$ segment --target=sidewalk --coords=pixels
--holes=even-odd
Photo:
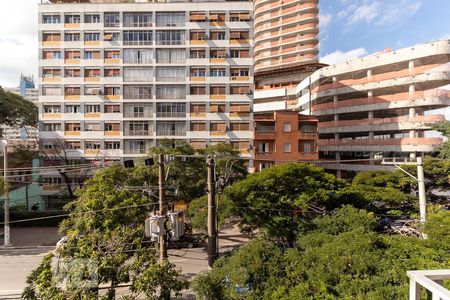
[[[40,246],[54,246],[61,236],[59,235],[56,227],[11,227],[11,243],[13,248],[33,247]],[[0,245],[4,245],[3,234],[2,234],[0,240]],[[0,229],[3,233],[3,228]]]

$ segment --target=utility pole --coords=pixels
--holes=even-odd
[[[160,216],[166,216],[165,201],[166,197],[165,180],[164,156],[164,155],[165,154],[159,154],[159,208],[159,212]],[[167,257],[167,235],[164,231],[164,234],[159,238],[160,250],[160,264],[163,264],[164,261]]]
[[[208,266],[212,267],[214,263],[217,258],[217,240],[216,215],[215,192],[214,171],[215,165],[214,158],[208,157],[207,160],[207,180],[208,202],[208,247],[207,251],[208,257]]]
[[[419,203],[420,219],[421,223],[425,223],[426,219],[426,198],[425,187],[424,176],[423,161],[423,157],[417,157],[417,179],[418,183]]]
[[[6,247],[11,246],[10,243],[10,238],[9,209],[9,205],[8,182],[8,161],[7,146],[7,142],[5,139],[4,144],[4,182],[5,188],[3,197],[4,201],[4,246]]]

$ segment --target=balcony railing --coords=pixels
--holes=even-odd
[[[186,112],[157,112],[156,115],[156,117],[169,118],[175,118],[182,117],[186,117]]]
[[[442,284],[444,280],[450,279],[450,269],[446,269],[444,270],[432,270],[410,271],[407,272],[407,275],[410,279],[409,300],[421,300],[421,291],[423,287],[427,291],[428,295],[428,299],[439,300],[443,300],[450,299],[450,290],[446,289]]]
[[[153,135],[153,131],[151,130],[125,130],[125,135],[128,136],[148,136]]]
[[[186,131],[184,130],[163,130],[159,129],[161,130],[157,130],[157,136],[182,136],[186,135]]]

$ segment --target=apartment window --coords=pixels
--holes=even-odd
[[[65,131],[81,131],[81,128],[80,123],[65,123]]]
[[[190,52],[190,58],[197,59],[206,58],[206,51],[203,49],[191,49]]]
[[[120,105],[105,105],[104,108],[104,112],[107,113],[119,113],[121,112],[120,107]]]
[[[87,41],[99,41],[100,39],[100,33],[98,32],[88,32],[84,33],[84,40]]]
[[[100,131],[101,129],[100,123],[85,123],[85,131]]]
[[[43,51],[43,59],[61,59],[61,52],[59,51]]]
[[[233,147],[234,149],[239,150],[249,150],[250,148],[250,142],[248,141],[231,141],[230,143]]]
[[[118,95],[122,94],[120,92],[120,87],[118,86],[110,86],[106,87],[105,85],[105,95]]]
[[[284,143],[283,146],[283,152],[286,153],[290,153],[291,151],[291,144],[289,143]]]
[[[118,68],[105,68],[104,73],[105,71],[105,77],[120,77],[120,69]]]
[[[175,121],[171,122],[157,122],[156,126],[157,126],[156,130],[156,134],[159,136],[182,136],[186,135],[186,127],[185,122],[179,121]]]
[[[249,75],[249,68],[231,68],[230,73],[231,76],[234,77],[248,77]]]
[[[43,77],[46,78],[57,78],[61,77],[61,69],[55,69],[51,68],[53,69],[43,69]]]
[[[115,131],[120,131],[120,123],[105,123],[104,127],[104,131],[108,132]]]
[[[230,22],[237,22],[250,21],[250,14],[247,12],[230,12]]]
[[[287,122],[286,121],[283,125],[283,130],[286,134],[287,133],[291,132],[291,123]]]
[[[226,58],[226,50],[224,49],[211,49],[210,52],[210,58]]]
[[[74,150],[81,149],[81,142],[79,141],[66,141],[65,144],[65,149],[70,150]]]
[[[173,30],[169,31],[156,31],[156,44],[159,45],[184,45],[186,41],[185,31],[177,30]]]
[[[124,63],[135,64],[147,64],[152,62],[153,58],[153,50],[151,49],[124,49]]]
[[[157,106],[156,117],[164,117],[168,118],[173,117],[186,117],[186,104],[184,103],[157,103]]]
[[[185,81],[186,79],[186,72],[185,67],[157,67],[156,70],[156,79],[157,81],[176,82]]]
[[[210,72],[210,76],[213,77],[224,77],[226,76],[226,72],[225,68],[215,68],[211,67]]]
[[[210,124],[210,131],[217,132],[226,132],[227,130],[226,123],[215,123],[215,122]]]
[[[229,108],[230,113],[249,113],[250,111],[250,106],[249,104],[241,103],[230,103],[230,110]]]
[[[230,40],[248,40],[249,38],[249,32],[247,31],[230,31]]]
[[[312,142],[301,142],[300,145],[300,151],[304,153],[311,153],[315,151],[313,151],[314,147],[314,142],[310,141]]]
[[[43,23],[46,24],[54,24],[61,23],[61,16],[59,15],[43,15],[42,20]]]
[[[317,133],[317,126],[314,124],[301,124],[300,128],[300,132],[305,133]]]
[[[152,13],[150,12],[146,12],[140,13],[134,12],[136,13],[124,13],[124,27],[151,27],[152,25]]]
[[[80,87],[65,87],[65,95],[70,96],[79,96],[80,94]]]
[[[105,59],[119,59],[121,58],[120,54],[120,50],[106,50],[105,49],[104,54]]]
[[[156,55],[157,63],[184,63],[186,59],[186,50],[184,49],[157,49]]]
[[[130,136],[145,136],[152,135],[153,133],[153,125],[152,121],[128,121],[124,122],[124,127],[125,135]]]
[[[226,93],[226,86],[224,85],[211,85],[210,88],[210,94],[213,95],[225,95]]]
[[[57,105],[44,105],[44,113],[61,113],[61,106]]]
[[[60,177],[42,177],[42,184],[45,185],[58,185],[62,184],[62,178]]]
[[[85,14],[84,19],[85,23],[100,23],[100,15],[98,14]]]
[[[91,149],[96,150],[100,149],[100,142],[98,141],[85,141],[84,148],[87,149]]]
[[[206,122],[191,122],[190,125],[190,131],[206,131]]]
[[[235,123],[231,123],[230,126],[231,131],[249,131],[249,123],[247,122],[237,122]]]
[[[61,131],[61,124],[59,123],[44,123],[43,126],[43,131]]]
[[[205,104],[191,104],[190,107],[190,112],[193,113],[197,114],[201,113],[205,113],[206,112],[206,108]]]
[[[210,22],[225,22],[225,13],[219,13],[211,12],[209,16],[209,18]]]
[[[61,87],[57,86],[43,86],[42,91],[43,95],[46,96],[57,96],[61,95]]]
[[[124,40],[124,45],[152,45],[152,31],[125,31],[123,32]]]
[[[100,77],[101,70],[100,69],[92,68],[85,68],[85,77],[91,78],[94,77],[98,77],[96,78]]]
[[[184,12],[160,12],[156,13],[156,26],[159,27],[184,27],[185,23],[186,17]]]
[[[239,94],[240,95],[249,95],[251,93],[250,88],[249,86],[232,86],[234,85],[230,86],[230,94],[235,95]]]
[[[104,16],[104,26],[107,27],[119,27],[120,25],[120,18],[119,13],[105,13]]]
[[[74,32],[72,33],[68,32],[70,33],[65,33],[65,38],[63,39],[67,42],[73,42],[80,41],[80,33]]]
[[[75,15],[71,14],[69,15],[65,15],[65,23],[80,23],[80,15]]]
[[[85,113],[100,113],[100,105],[85,105]]]
[[[95,59],[100,59],[100,51],[90,50],[85,50],[84,53],[85,54],[84,58],[88,60]]]
[[[125,147],[124,154],[145,154],[147,150],[147,145],[145,140],[127,140],[129,141],[125,141]]]
[[[133,117],[138,118],[151,117],[152,115],[152,104],[138,103],[132,103],[128,104],[128,103],[124,105],[124,117]]]
[[[206,70],[205,68],[191,67],[190,70],[190,76],[193,77],[205,77],[206,75]]]
[[[225,40],[226,38],[226,32],[224,31],[211,31],[210,34],[210,40]]]
[[[211,104],[209,108],[210,113],[225,113],[226,111],[226,105],[224,104]]]
[[[104,32],[103,39],[105,41],[119,41],[120,39],[120,33],[118,32]]]
[[[190,12],[190,19],[189,17],[190,22],[205,22],[206,20],[206,13],[204,12]]]
[[[65,108],[65,113],[80,113],[80,105],[66,105]]]
[[[80,51],[72,51],[68,50],[70,51],[65,51],[65,59],[77,59],[75,60],[81,59]]]
[[[105,149],[110,150],[117,150],[121,149],[120,145],[120,141],[106,141],[105,144]]]
[[[66,68],[65,71],[65,77],[70,78],[81,77],[81,73],[79,68]]]
[[[137,82],[152,81],[153,77],[153,72],[152,68],[142,67],[125,67],[124,70],[124,82]]]
[[[96,96],[100,95],[100,86],[85,86],[84,89],[84,95],[91,96]]]
[[[190,34],[190,40],[206,40],[206,35],[205,31],[191,31]]]
[[[230,57],[233,58],[248,58],[249,56],[249,50],[247,49],[230,49]]]
[[[43,33],[43,42],[50,42],[61,41],[61,37],[60,33]]]
[[[152,91],[151,86],[147,85],[125,85],[124,88],[124,99],[151,99],[152,97]]]
[[[191,85],[190,88],[190,95],[205,95],[206,93],[206,86],[202,85]]]
[[[159,99],[185,99],[186,95],[186,90],[185,85],[158,85],[156,89],[156,97]]]

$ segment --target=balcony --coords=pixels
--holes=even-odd
[[[130,130],[126,129],[124,135],[127,136],[152,136],[154,131],[146,129],[148,130],[143,129],[139,130]]]
[[[120,136],[120,131],[105,131],[104,134],[104,136]]]
[[[409,297],[410,300],[422,300],[421,293],[422,288],[426,290],[429,296],[428,299],[441,300],[450,299],[450,291],[442,285],[443,281],[450,279],[450,268],[445,270],[430,270],[412,271],[408,271],[407,274],[410,280]]]
[[[259,130],[261,131],[256,130],[254,134],[255,141],[256,140],[275,140],[276,138],[276,131],[274,130]]]

